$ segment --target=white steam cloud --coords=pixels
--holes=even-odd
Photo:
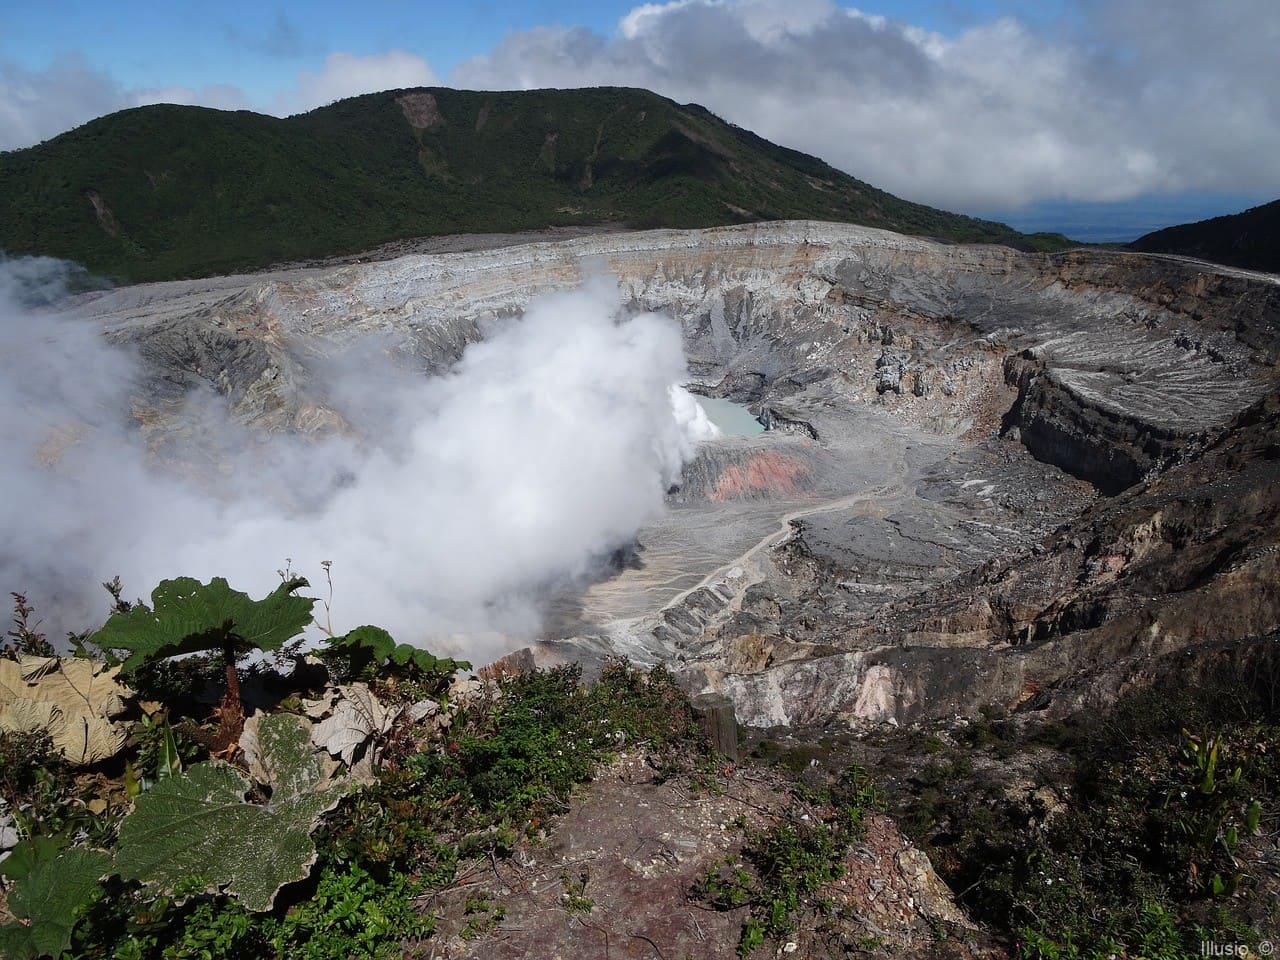
[[[697,401],[692,393],[678,385],[673,385],[670,389],[671,406],[674,415],[685,435],[696,441],[710,440],[722,436],[722,431],[710,418],[704,409]]]
[[[466,636],[457,649],[473,657],[495,656],[538,629],[540,604],[551,590],[595,573],[601,558],[624,544],[663,510],[664,494],[711,425],[691,397],[671,387],[687,377],[679,327],[668,318],[646,313],[623,318],[617,289],[608,279],[592,279],[578,290],[545,296],[466,353],[447,375],[426,379],[394,368],[381,351],[365,351],[357,363],[334,364],[331,396],[351,399],[344,411],[361,436],[314,444],[279,436],[264,444],[217,414],[208,394],[192,394],[187,405],[201,404],[199,450],[219,452],[187,473],[218,472],[215,483],[196,484],[155,466],[130,411],[141,390],[141,367],[125,349],[108,345],[96,323],[69,312],[29,306],[62,284],[68,267],[54,260],[0,261],[0,538],[0,590],[28,592],[49,626],[95,627],[105,613],[106,596],[96,584],[119,573],[128,596],[145,595],[163,578],[227,576],[233,586],[259,596],[274,586],[286,556],[323,596],[322,560],[333,560],[335,630],[375,622],[403,640],[450,649],[450,637]]]

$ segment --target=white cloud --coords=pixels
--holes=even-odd
[[[696,102],[770,139],[817,155],[864,180],[912,199],[968,210],[1021,204],[1035,199],[1120,200],[1147,192],[1193,189],[1280,193],[1280,101],[1270,93],[1280,87],[1280,7],[1270,0],[1231,0],[1211,5],[1180,0],[1154,11],[1139,0],[1082,4],[1083,32],[1049,38],[1010,18],[982,24],[949,37],[821,0],[680,0],[639,6],[624,17],[611,38],[580,28],[542,28],[509,35],[496,50],[461,64],[450,80],[463,87],[520,88],[614,84],[647,87],[681,102]]]
[[[438,85],[440,80],[428,62],[420,57],[402,50],[392,50],[363,57],[345,53],[332,53],[327,56],[319,73],[303,70],[298,75],[296,89],[277,99],[273,112],[280,114],[302,112],[344,98],[388,89]]]
[[[472,638],[461,652],[479,660],[499,655],[537,632],[544,601],[558,589],[599,572],[605,559],[664,511],[664,494],[713,428],[692,399],[670,388],[688,377],[678,323],[657,314],[626,315],[615,283],[599,275],[576,289],[542,296],[466,350],[449,372],[429,379],[393,363],[379,339],[348,345],[314,369],[356,434],[314,443],[281,435],[265,446],[232,421],[211,391],[187,395],[191,448],[216,463],[217,491],[160,468],[129,415],[145,374],[133,353],[108,344],[96,323],[58,308],[31,308],[59,294],[70,267],[61,261],[24,258],[0,263],[0,543],[0,593],[28,591],[51,633],[101,623],[104,596],[97,584],[119,573],[130,596],[147,594],[161,578],[222,576],[258,597],[272,588],[286,557],[315,584],[323,584],[322,560],[333,560],[335,629],[377,622],[408,643],[460,632]],[[327,348],[314,341],[306,350],[313,358]]]
[[[634,8],[619,21],[618,30],[621,36],[629,39],[633,39],[645,32],[646,26],[645,22],[651,18],[660,18],[674,9],[690,5],[699,0],[674,0],[668,3],[646,3]]]
[[[0,63],[0,150],[22,147],[42,141],[95,117],[130,105],[125,94],[110,75],[94,68],[79,56],[65,56],[57,59],[44,71],[33,71],[11,63]]]

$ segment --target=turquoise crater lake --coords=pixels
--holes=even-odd
[[[753,436],[764,432],[765,428],[746,406],[725,399],[696,396],[696,401],[703,409],[709,419],[727,436]]]

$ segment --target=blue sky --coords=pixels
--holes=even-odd
[[[36,70],[63,54],[79,53],[97,65],[109,66],[116,79],[129,86],[156,87],[178,84],[194,87],[231,81],[255,98],[268,99],[273,92],[287,85],[298,69],[317,63],[327,53],[338,51],[367,55],[394,48],[407,49],[425,58],[442,73],[464,58],[494,47],[507,32],[548,24],[582,24],[607,33],[634,4],[575,0],[527,3],[413,3],[400,0],[368,0],[360,4],[330,0],[294,6],[230,0],[224,3],[85,2],[81,0],[54,0],[46,3],[12,3],[0,16],[0,54]]]
[[[89,2],[78,0],[20,3],[10,1],[0,13],[0,56],[38,70],[61,55],[80,54],[96,65],[109,67],[118,81],[134,87],[200,86],[232,82],[257,99],[268,100],[273,92],[287,85],[296,71],[337,50],[365,56],[398,47],[423,56],[443,77],[461,61],[495,47],[506,34],[543,26],[583,26],[602,34],[612,34],[623,16],[640,4],[623,0],[542,0],[534,2],[410,2],[406,0],[367,0],[359,4],[329,0],[293,6],[232,0],[221,3]],[[1056,0],[1017,2],[1010,0],[902,0],[857,3],[859,9],[945,33],[1009,15],[1042,25],[1068,21],[1069,10]]]
[[[375,0],[298,4],[97,2],[0,3],[0,149],[26,146],[113,109],[163,100],[287,114],[375,88],[436,83],[483,88],[622,84],[648,87],[682,102],[696,102],[773,140],[819,155],[856,176],[908,198],[1039,229],[1063,228],[1085,239],[1125,239],[1153,226],[1232,211],[1280,196],[1280,109],[1268,91],[1280,88],[1280,5],[1271,0],[1166,1],[1134,0],[866,0],[855,7],[830,0],[681,0],[647,5],[619,0],[451,3]]]

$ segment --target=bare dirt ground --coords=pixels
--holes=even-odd
[[[662,760],[634,753],[622,756],[576,797],[567,813],[549,828],[545,839],[522,842],[511,859],[478,862],[461,875],[461,883],[427,906],[442,917],[428,957],[504,960],[534,956],[571,960],[619,960],[623,958],[726,960],[736,957],[741,929],[751,906],[720,912],[690,895],[697,881],[718,862],[741,849],[746,832],[765,829],[790,817],[815,817],[791,794],[796,784],[765,768],[742,766],[665,778],[658,772]],[[923,855],[909,844],[886,817],[871,815],[864,838],[847,853],[844,877],[829,885],[827,915],[799,913],[792,933],[782,941],[780,953],[801,958],[846,957],[850,950],[868,957],[997,956],[964,918]],[[500,918],[478,904],[503,904]]]

